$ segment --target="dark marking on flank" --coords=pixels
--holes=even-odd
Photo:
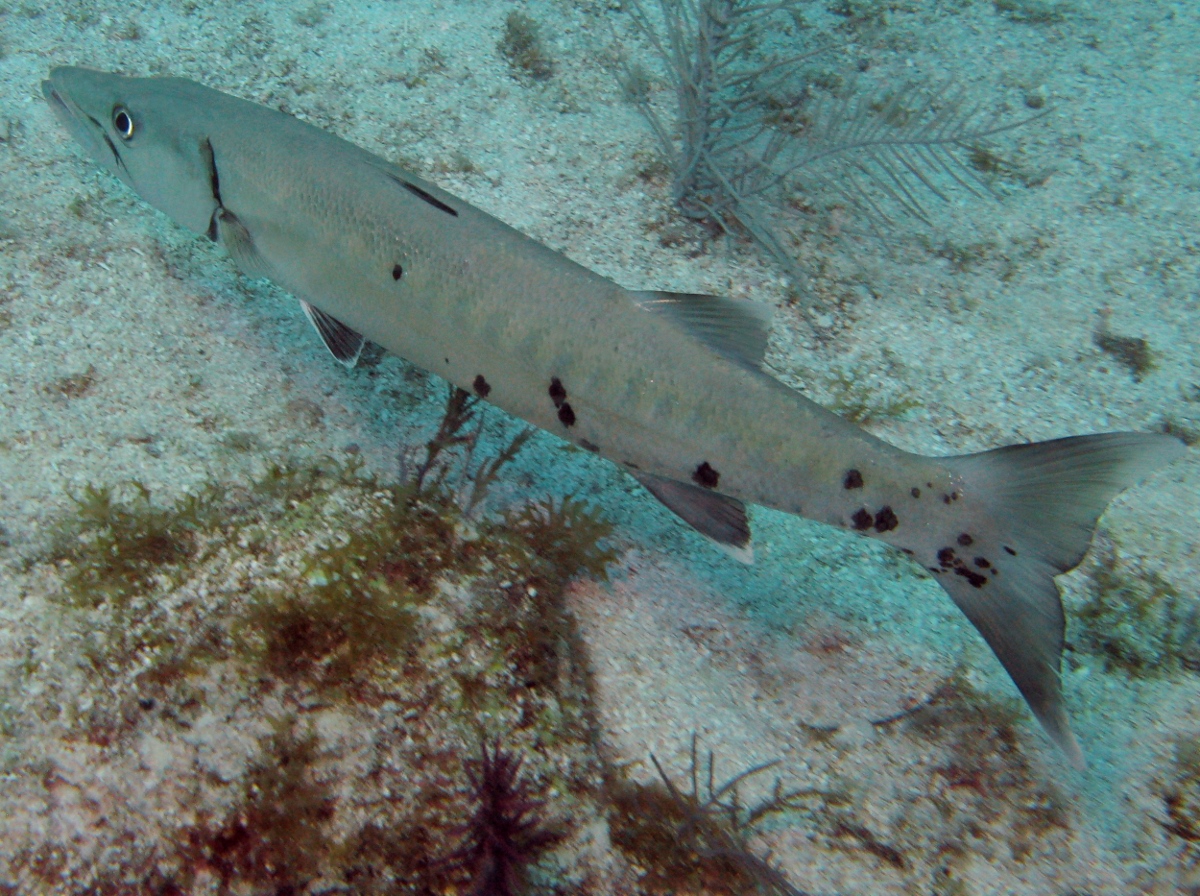
[[[486,399],[490,393],[491,387],[481,373],[473,379],[473,389],[478,396]]]
[[[448,357],[444,357],[444,362],[448,365],[450,362]]]
[[[944,494],[943,493],[942,498],[943,503],[948,505],[951,503],[951,499],[950,495]]]
[[[563,425],[568,427],[573,426],[576,422],[576,416],[570,404],[565,402],[558,408],[557,416],[559,420]]]
[[[393,265],[392,272],[392,276],[394,281],[399,281],[403,275],[404,271],[402,266],[398,263]]]
[[[856,469],[851,469],[846,472],[843,482],[843,487],[847,490],[862,488],[864,484],[864,481],[860,471]]]
[[[695,470],[692,475],[693,482],[703,487],[711,489],[716,487],[719,481],[719,472],[715,469],[705,460]]]
[[[954,572],[958,575],[965,577],[969,583],[975,588],[979,588],[987,582],[987,577],[980,574],[970,569],[963,564],[956,566]]]
[[[873,517],[871,513],[864,508],[861,508],[855,512],[851,518],[852,527],[857,531],[864,531],[871,527],[873,523]]]
[[[450,206],[436,198],[423,189],[409,182],[389,173],[388,177],[414,195],[423,200],[435,208],[456,217],[458,216],[458,212]]]
[[[957,538],[957,543],[961,546],[971,546],[974,542],[973,537],[967,533],[961,533]]]
[[[580,446],[586,450],[594,453],[598,451],[598,446],[594,443],[583,438],[580,442]]]
[[[1017,551],[1006,545],[1002,547],[1006,552],[1012,556],[1017,556]]]
[[[921,489],[915,486],[910,489],[911,496],[915,499],[919,499],[921,495]]]
[[[567,397],[567,392],[561,381],[558,377],[552,377],[549,387],[548,393],[556,408],[561,409]]]
[[[884,506],[879,510],[874,519],[874,527],[877,532],[881,533],[893,530],[897,528],[899,524],[898,518],[890,506]]]
[[[990,561],[985,558],[985,557],[979,556],[975,557],[973,562],[977,567],[985,569],[990,566]]]
[[[953,547],[942,547],[936,555],[942,571],[947,571],[952,569],[955,574],[967,579],[968,583],[977,588],[981,588],[988,580],[987,576],[973,570],[960,558],[956,554]],[[975,560],[975,564],[981,568],[985,568],[989,565],[987,560],[978,556]]]
[[[950,496],[952,501],[957,501],[960,496],[960,492],[956,490],[952,491]]]

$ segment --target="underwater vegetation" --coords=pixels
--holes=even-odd
[[[563,832],[540,816],[545,802],[538,798],[528,777],[522,773],[522,758],[502,748],[497,740],[490,746],[483,740],[478,758],[463,761],[475,808],[465,826],[462,845],[443,861],[468,870],[471,880],[469,896],[515,896],[528,890],[527,870],[542,853],[563,839]]]
[[[204,816],[180,832],[184,873],[175,885],[190,888],[196,883],[186,869],[202,867],[218,879],[221,891],[229,891],[233,883],[277,889],[281,883],[308,881],[317,876],[328,849],[324,827],[334,814],[336,801],[332,788],[314,774],[320,742],[311,732],[297,733],[295,719],[282,720],[268,740],[262,755],[249,767],[233,810],[220,820]]]
[[[1128,370],[1136,382],[1140,382],[1146,375],[1155,369],[1155,358],[1153,350],[1145,338],[1118,334],[1111,331],[1109,327],[1109,315],[1102,310],[1100,324],[1093,333],[1093,343],[1103,352],[1109,355]]]
[[[647,74],[639,67],[627,67],[625,92],[646,117],[670,165],[672,199],[681,213],[714,233],[730,233],[754,240],[791,276],[800,273],[786,242],[793,209],[808,207],[804,197],[814,195],[816,178],[833,179],[842,198],[855,208],[869,227],[891,222],[895,211],[925,221],[925,197],[945,198],[944,185],[955,185],[977,195],[984,190],[978,162],[988,140],[1028,123],[1037,115],[1016,119],[988,112],[951,85],[928,89],[914,84],[900,85],[881,95],[855,96],[851,87],[823,83],[802,65],[826,49],[804,47],[802,37],[807,28],[801,0],[775,0],[763,3],[740,0],[658,0],[655,14],[640,0],[633,0],[629,7],[637,27],[663,62],[674,99],[668,114],[654,108]]]
[[[698,753],[698,738],[692,734],[687,789],[679,788],[652,754],[651,760],[661,782],[657,785],[640,785],[615,772],[610,788],[610,821],[614,844],[631,856],[644,871],[643,884],[653,893],[692,892],[701,888],[727,892],[773,894],[777,896],[803,896],[769,857],[754,849],[749,841],[771,816],[807,809],[813,805],[837,805],[843,796],[814,789],[785,790],[777,778],[770,796],[753,805],[745,805],[739,797],[739,786],[778,765],[774,762],[753,766],[718,784],[715,778],[715,761],[711,750],[703,760]]]
[[[544,46],[539,25],[533,18],[519,11],[512,11],[507,16],[503,35],[498,45],[499,52],[508,62],[514,77],[524,81],[546,81],[554,74],[554,63]]]
[[[60,522],[51,547],[35,561],[57,582],[56,611],[68,610],[64,637],[79,642],[90,669],[56,708],[63,742],[79,744],[111,763],[133,760],[147,737],[174,750],[173,785],[162,789],[163,808],[111,817],[96,839],[121,859],[96,863],[70,843],[31,845],[15,854],[13,873],[40,889],[67,892],[303,892],[335,879],[361,893],[524,893],[526,867],[567,836],[570,828],[543,813],[546,787],[587,799],[590,758],[586,676],[561,592],[580,571],[603,577],[618,554],[608,544],[613,528],[583,501],[568,495],[485,511],[487,487],[531,435],[490,438],[472,403],[451,392],[439,425],[426,444],[404,452],[406,477],[390,483],[365,473],[356,457],[272,464],[250,484],[213,482],[174,502],[156,502],[145,485],[88,486]],[[202,756],[220,748],[197,733],[227,718],[249,750],[244,761],[223,760],[215,774]],[[380,729],[363,749],[375,756],[366,764],[329,732]],[[44,770],[25,779],[55,786],[64,777]],[[551,745],[570,771],[542,759]],[[462,627],[447,628],[447,614],[462,617]]]
[[[1167,818],[1161,823],[1167,832],[1189,844],[1200,844],[1200,736],[1181,734],[1176,739],[1174,747],[1173,781],[1165,787],[1162,796]]]
[[[1074,649],[1097,655],[1103,662],[1106,671],[1120,671],[1135,677],[1150,677],[1181,673],[1200,673],[1200,604],[1193,595],[1184,594],[1155,571],[1142,569],[1138,563],[1121,559],[1115,548],[1101,545],[1089,583],[1089,597],[1077,609],[1069,631]]]

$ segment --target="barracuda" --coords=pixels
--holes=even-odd
[[[223,244],[246,275],[270,278],[294,294],[335,359],[352,366],[367,339],[538,426],[622,465],[686,523],[745,560],[750,554],[746,504],[765,505],[885,541],[928,569],[989,643],[1044,728],[1076,766],[1084,759],[1067,721],[1059,673],[1065,623],[1054,576],[1079,564],[1098,518],[1113,495],[1184,451],[1177,440],[1159,434],[1105,433],[939,458],[903,452],[805,399],[761,370],[768,321],[757,305],[708,296],[628,291],[399,167],[290,116],[178,78],[134,78],[74,67],[57,67],[42,86],[51,108],[94,159],[180,225]]]

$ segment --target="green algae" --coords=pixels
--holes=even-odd
[[[576,631],[564,607],[565,585],[580,572],[602,575],[617,553],[600,543],[611,537],[613,527],[581,499],[550,498],[468,520],[465,504],[481,505],[488,484],[525,441],[519,435],[480,459],[474,439],[456,441],[450,425],[420,487],[411,478],[389,483],[364,474],[357,458],[274,462],[252,483],[208,483],[194,495],[159,503],[142,483],[86,487],[60,522],[51,561],[61,577],[59,600],[97,642],[94,684],[68,736],[100,749],[128,745],[158,717],[178,732],[188,731],[240,686],[238,699],[284,712],[243,775],[225,783],[196,767],[195,802],[153,850],[128,852],[124,868],[95,878],[96,892],[121,891],[124,880],[147,880],[147,892],[181,892],[215,884],[222,893],[245,890],[300,891],[328,873],[363,893],[424,892],[462,885],[462,874],[437,863],[463,823],[465,796],[446,798],[446,782],[459,777],[480,731],[511,731],[504,740],[539,745],[529,765],[552,791],[587,794],[586,760],[567,774],[547,764],[544,751],[571,754],[591,743],[586,676]],[[375,710],[436,719],[438,737],[462,744],[458,750],[430,749],[428,761],[413,757],[412,725],[381,735],[385,767],[420,768],[419,776],[398,779],[375,796],[380,769],[363,782],[337,765],[345,760],[298,715],[319,706],[356,718]],[[59,856],[54,850],[25,857],[51,880]],[[431,627],[430,618],[453,606],[463,623],[450,631]]]
[[[826,405],[831,411],[856,424],[863,425],[900,419],[911,411],[922,407],[922,403],[905,390],[892,384],[883,390],[873,383],[875,378],[864,365],[849,369],[842,366],[826,377],[825,387],[832,397]],[[884,358],[888,364],[892,360]]]
[[[544,45],[541,34],[541,28],[537,21],[519,11],[512,11],[506,17],[504,32],[498,46],[500,53],[508,62],[514,76],[523,81],[547,81],[554,73],[555,65]]]
[[[76,512],[59,523],[51,559],[65,566],[66,598],[75,605],[96,607],[107,603],[121,608],[135,596],[158,586],[160,579],[174,584],[185,574],[185,567],[201,555],[201,535],[216,527],[222,490],[218,485],[165,506],[153,503],[150,489],[137,480],[114,486],[86,485],[80,494],[72,496]]]
[[[1090,584],[1088,598],[1076,611],[1070,630],[1072,644],[1077,650],[1100,657],[1107,672],[1120,671],[1134,677],[1157,677],[1174,673],[1200,671],[1200,605],[1193,597],[1183,594],[1157,571],[1142,569],[1139,563],[1122,560],[1114,550],[1101,555]]]

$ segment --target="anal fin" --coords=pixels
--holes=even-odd
[[[750,528],[744,504],[736,499],[696,486],[648,473],[633,473],[634,477],[664,505],[683,520],[739,561],[750,564],[753,560],[753,552],[750,546]]]
[[[364,336],[306,301],[301,299],[301,306],[307,318],[316,330],[325,346],[337,361],[348,367],[353,367],[357,362],[366,341]]]

